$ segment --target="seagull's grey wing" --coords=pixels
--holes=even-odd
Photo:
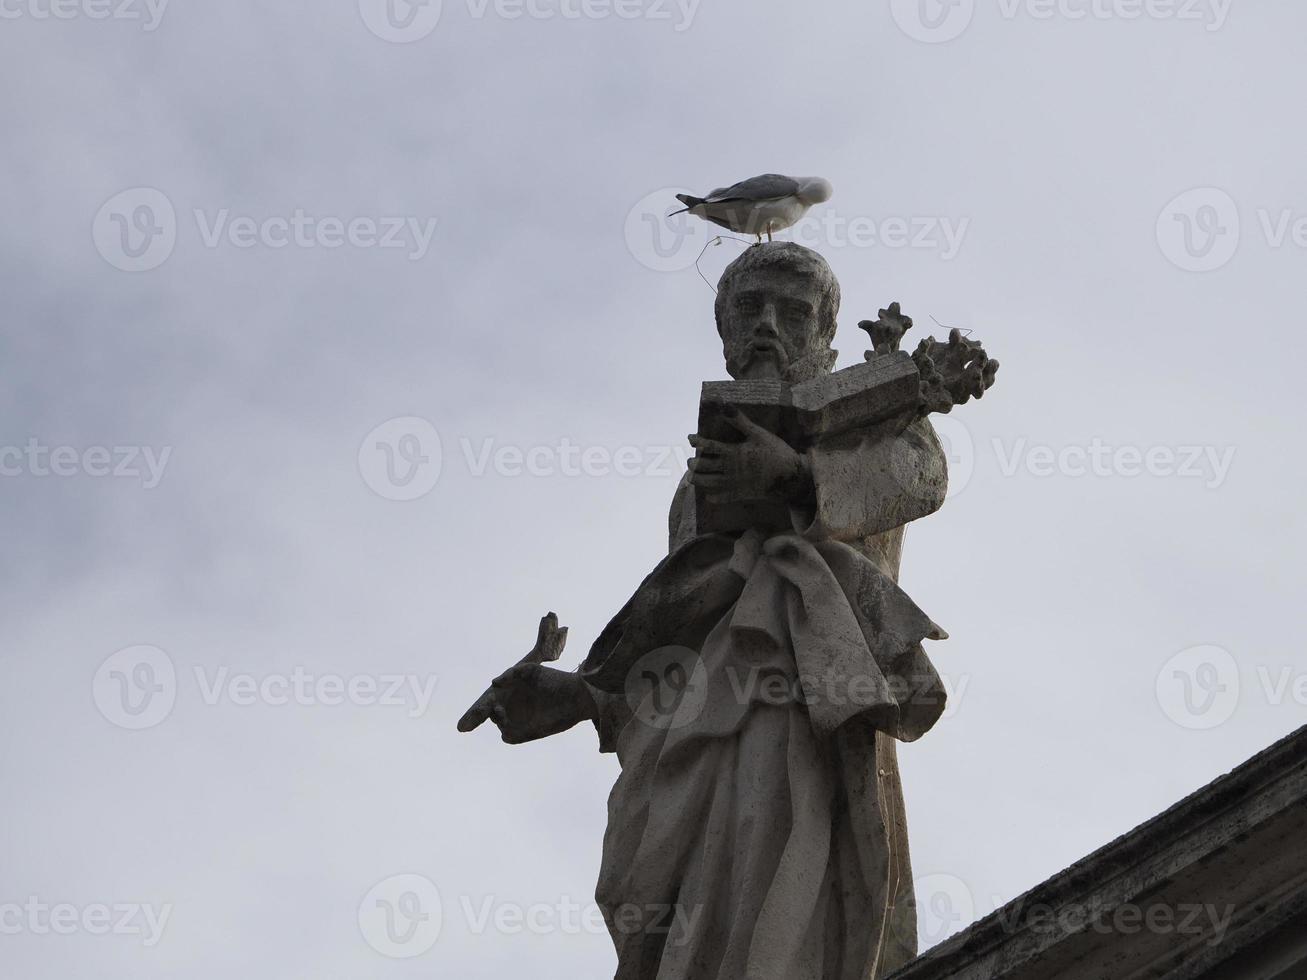
[[[738,200],[751,201],[761,201],[787,197],[797,194],[800,185],[794,178],[778,174],[766,174],[743,181],[728,188],[716,190],[706,199],[710,202],[715,203]]]

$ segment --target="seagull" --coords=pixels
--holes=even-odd
[[[792,177],[776,174],[766,174],[743,181],[732,186],[715,190],[702,199],[684,193],[675,196],[686,207],[672,215],[688,212],[739,234],[754,234],[760,243],[764,234],[771,240],[773,232],[782,230],[797,223],[812,205],[829,200],[834,190],[827,180],[817,177]]]

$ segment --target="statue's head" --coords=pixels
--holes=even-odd
[[[831,349],[840,301],[839,285],[827,262],[815,251],[791,242],[775,242],[750,247],[725,270],[719,284],[715,310],[718,331],[722,339],[728,372],[735,379],[783,379],[797,383],[831,370],[837,354]]]

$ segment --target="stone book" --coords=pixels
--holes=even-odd
[[[919,409],[921,376],[911,357],[902,351],[872,356],[871,360],[795,385],[778,380],[740,380],[703,383],[697,431],[702,435],[723,442],[739,442],[744,438],[725,416],[732,407],[757,424],[782,437],[798,451],[804,451],[819,440],[869,428],[887,420]],[[785,529],[791,526],[790,507],[784,500],[747,498],[726,494],[710,500],[703,490],[695,490],[695,510],[698,533],[733,532],[758,527]]]

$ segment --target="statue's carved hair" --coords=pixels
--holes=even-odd
[[[717,327],[720,334],[736,280],[745,273],[772,271],[814,279],[820,288],[821,298],[818,320],[822,343],[827,347],[833,343],[841,297],[839,283],[827,262],[819,253],[793,242],[771,242],[750,247],[727,267],[719,282],[715,311]]]

